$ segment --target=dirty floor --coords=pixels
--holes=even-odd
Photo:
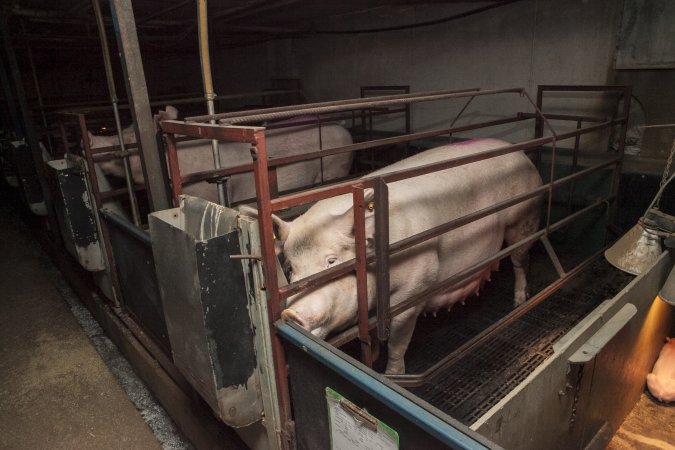
[[[82,307],[67,299],[68,287],[9,207],[0,205],[0,449],[130,449],[191,448],[176,432],[169,418],[159,418],[163,413],[142,384],[124,364],[128,365]],[[134,394],[137,399],[133,403],[127,391],[141,391]],[[109,367],[101,357],[102,352],[108,355]]]
[[[643,393],[640,399],[607,446],[605,450],[675,450],[675,404],[666,404],[660,403],[647,394]]]

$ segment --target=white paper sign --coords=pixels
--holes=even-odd
[[[326,396],[329,414],[331,445],[332,450],[397,450],[399,446],[399,437],[397,432],[371,415],[364,409],[358,407],[338,393],[326,386]]]

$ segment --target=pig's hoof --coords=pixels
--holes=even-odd
[[[517,307],[521,305],[526,302],[529,297],[528,293],[525,290],[524,292],[520,292],[515,294],[514,297],[514,307]]]
[[[401,375],[405,374],[405,368],[403,364],[391,364],[393,365],[388,364],[386,369],[385,372],[386,375]]]

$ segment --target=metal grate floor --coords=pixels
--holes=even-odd
[[[522,316],[506,329],[423,385],[408,389],[414,394],[467,425],[472,424],[520,383],[553,353],[553,344],[602,302],[618,293],[633,277],[612,267],[602,258],[598,258],[584,271],[532,310]],[[478,297],[470,297],[464,305],[455,305],[451,312],[439,311],[436,317],[429,315],[419,317],[410,345],[406,353],[406,373],[414,374],[423,372],[513,310],[513,271],[506,257],[499,272],[493,273],[492,281],[484,285]],[[541,244],[532,246],[529,281],[531,294],[536,294],[558,278],[556,273]],[[581,254],[568,255],[561,261],[564,268],[569,270],[588,256]],[[380,373],[384,373],[388,350],[383,346],[373,368]],[[360,358],[359,345],[355,340],[341,347],[343,351],[356,359]]]
[[[549,298],[523,316],[501,333],[422,386],[410,388],[411,392],[467,425],[472,424],[521,382],[539,365],[553,353],[553,344],[603,301],[612,297],[631,280],[631,276],[612,267],[602,259],[598,259],[586,270]],[[440,326],[425,318],[419,320],[415,334],[407,353],[406,373],[421,372],[496,321],[511,310],[512,273],[510,269],[500,272],[490,288],[485,290],[485,300],[479,300],[475,306],[469,303],[454,317],[454,311],[439,318],[445,323]],[[538,279],[531,281],[534,293],[552,274],[540,266]],[[533,263],[542,262],[539,255],[533,254]]]

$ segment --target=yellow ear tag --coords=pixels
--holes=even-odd
[[[372,212],[374,210],[375,204],[372,200],[367,203],[367,209]]]

